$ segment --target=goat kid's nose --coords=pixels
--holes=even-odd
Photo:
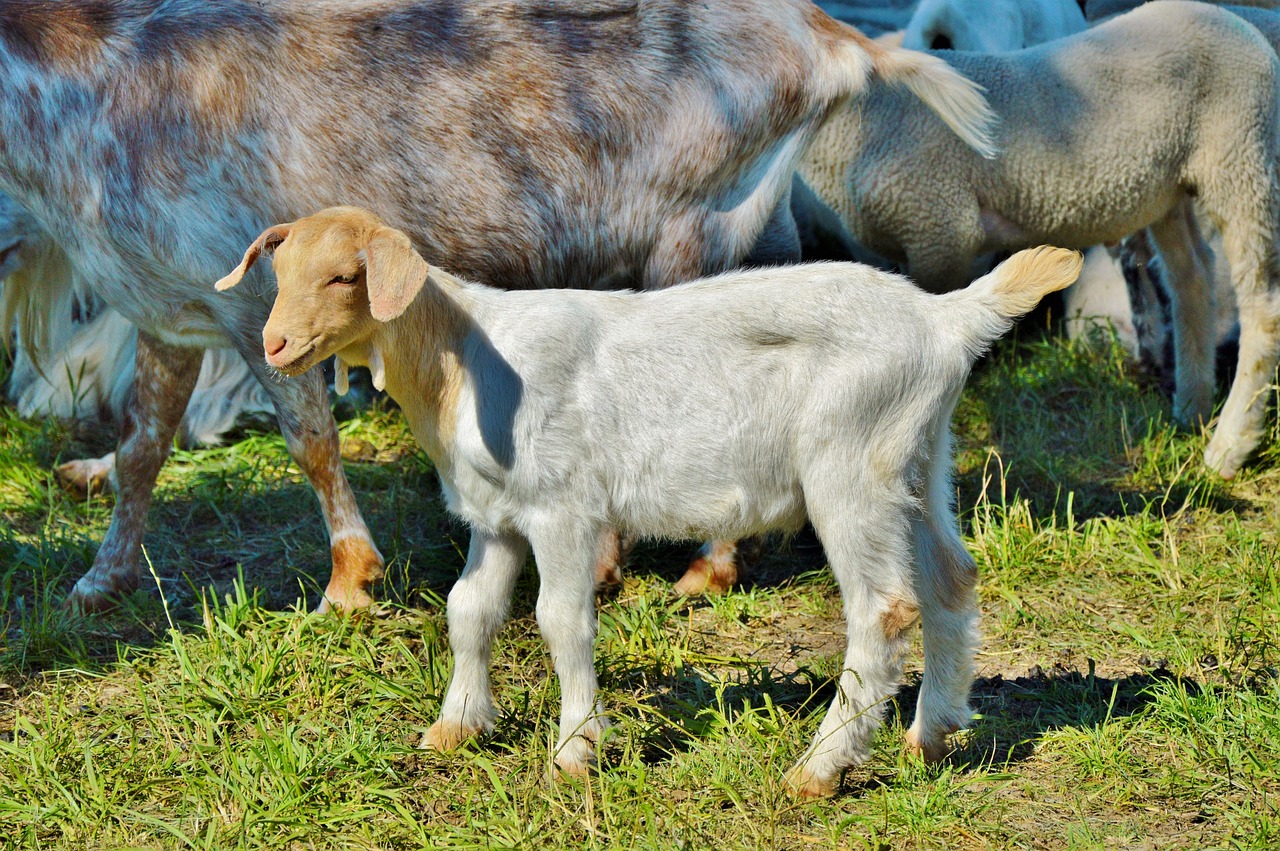
[[[269,356],[274,356],[278,354],[286,347],[287,340],[282,336],[264,333],[263,339],[265,352]]]

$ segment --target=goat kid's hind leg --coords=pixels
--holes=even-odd
[[[1203,425],[1209,421],[1213,411],[1216,342],[1214,338],[1214,301],[1210,277],[1212,273],[1201,259],[1209,249],[1192,217],[1189,200],[1184,200],[1162,219],[1151,225],[1148,231],[1153,246],[1160,255],[1165,275],[1165,285],[1171,301],[1175,359],[1174,417],[1187,426]]]
[[[967,702],[973,676],[973,662],[979,639],[976,599],[977,565],[960,538],[951,502],[951,447],[949,421],[954,399],[945,416],[935,422],[928,476],[920,500],[923,512],[912,519],[916,590],[922,614],[925,665],[915,718],[906,736],[908,748],[931,763],[946,756],[946,736],[967,725],[973,715]]]
[[[203,355],[203,349],[170,346],[147,334],[139,332],[135,364],[135,378],[123,422],[115,469],[117,499],[108,531],[89,571],[75,583],[67,604],[87,610],[98,610],[109,607],[114,596],[136,588],[142,575],[141,548],[146,519],[157,475],[171,448],[174,435],[195,384]]]
[[[919,615],[911,577],[908,520],[910,501],[902,489],[876,480],[872,473],[833,477],[833,471],[848,470],[848,460],[829,463],[816,484],[806,483],[805,494],[811,519],[841,590],[847,633],[847,646],[837,693],[813,743],[787,778],[794,791],[807,798],[834,794],[842,770],[862,762],[869,756],[871,741],[883,715],[885,702],[898,688],[907,633]]]
[[[450,647],[454,657],[454,668],[438,721],[425,734],[420,747],[437,750],[450,750],[465,739],[493,728],[496,717],[489,676],[492,640],[506,619],[514,584],[528,553],[528,542],[516,535],[495,535],[473,528],[466,567],[449,594],[447,605]]]
[[[585,776],[595,763],[594,747],[608,723],[596,698],[597,683],[593,657],[593,647],[597,624],[594,602],[594,565],[601,528],[595,525],[582,522],[567,515],[549,519],[529,533],[539,573],[540,587],[536,610],[538,624],[549,649],[561,689],[562,705],[559,736],[553,760],[558,769],[569,776]]]
[[[369,588],[383,574],[383,560],[364,521],[341,463],[337,430],[329,408],[327,392],[319,370],[315,369],[284,382],[271,377],[265,362],[259,357],[245,358],[271,397],[290,455],[299,466],[319,499],[331,546],[332,571],[317,611],[322,613],[331,610],[352,611],[368,607],[374,602]],[[255,351],[260,352],[261,344],[255,340]]]

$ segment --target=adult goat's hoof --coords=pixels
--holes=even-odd
[[[77,459],[58,466],[54,471],[55,479],[64,490],[78,499],[82,499],[113,491],[112,474],[114,470],[114,452],[102,458],[92,459]]]

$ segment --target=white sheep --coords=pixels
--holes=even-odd
[[[987,161],[950,142],[930,117],[893,93],[876,93],[859,106],[837,111],[823,128],[799,171],[822,200],[835,208],[854,237],[878,254],[906,264],[913,279],[933,291],[951,290],[967,281],[972,259],[981,253],[1047,242],[1081,248],[1113,241],[1148,226],[1168,272],[1176,340],[1175,415],[1184,422],[1208,421],[1213,409],[1213,344],[1209,287],[1199,265],[1201,247],[1188,226],[1182,204],[1192,194],[1221,230],[1242,322],[1237,375],[1204,460],[1225,477],[1233,476],[1261,439],[1268,383],[1280,351],[1280,283],[1277,279],[1277,84],[1280,63],[1258,31],[1227,11],[1200,4],[1169,0],[1146,6],[1076,36],[1010,54],[949,54],[956,68],[984,86],[1001,120],[1000,157]]]
[[[843,769],[864,759],[885,701],[897,688],[907,628],[923,615],[926,671],[909,743],[932,759],[944,753],[945,735],[968,722],[967,696],[976,641],[975,564],[960,540],[950,502],[949,416],[975,357],[1043,296],[1072,282],[1080,268],[1079,255],[1058,248],[1023,252],[963,292],[931,296],[899,276],[854,264],[821,264],[733,273],[651,293],[506,292],[468,283],[425,264],[405,235],[358,208],[335,208],[265,231],[217,288],[234,286],[263,251],[273,250],[278,293],[262,336],[268,364],[293,377],[331,356],[368,367],[398,403],[439,473],[448,506],[473,527],[467,565],[448,597],[449,636],[455,659],[453,679],[424,745],[445,750],[492,726],[496,715],[488,677],[491,641],[503,621],[515,579],[532,545],[541,581],[536,613],[561,683],[563,702],[556,763],[571,775],[586,772],[604,721],[592,663],[594,566],[599,538],[609,528],[648,538],[738,537],[813,523],[843,592],[848,642],[839,692],[815,740],[790,779],[802,794],[829,794]]]
[[[911,49],[948,49],[988,53],[1017,50],[1068,36],[1086,29],[1085,16],[1077,0],[921,0],[904,31],[902,46]]]

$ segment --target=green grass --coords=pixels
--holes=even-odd
[[[547,782],[559,694],[532,616],[536,579],[523,577],[493,667],[502,716],[493,735],[446,756],[416,749],[436,713],[450,667],[442,600],[463,562],[467,531],[443,514],[434,475],[395,410],[363,411],[340,427],[354,458],[346,468],[388,563],[384,617],[311,616],[328,563],[316,502],[275,434],[249,434],[221,449],[176,453],[162,474],[146,542],[155,578],[113,614],[81,619],[58,607],[71,582],[86,569],[109,518],[110,499],[72,500],[50,483],[52,463],[108,447],[111,435],[0,414],[0,848],[411,848],[415,847],[632,848],[1274,847],[1280,843],[1280,466],[1280,434],[1237,482],[1222,483],[1199,469],[1203,438],[1171,427],[1168,400],[1117,356],[1041,338],[1008,342],[979,367],[957,413],[958,498],[967,541],[980,564],[984,639],[972,701],[979,715],[944,765],[924,768],[901,753],[919,679],[918,647],[870,763],[847,774],[836,799],[802,803],[787,796],[782,777],[810,740],[830,700],[843,646],[838,594],[811,535],[768,543],[743,590],[692,604],[669,593],[692,549],[671,544],[641,548],[620,593],[601,602],[597,662],[604,699],[616,723],[601,751],[601,771],[587,783]]]

